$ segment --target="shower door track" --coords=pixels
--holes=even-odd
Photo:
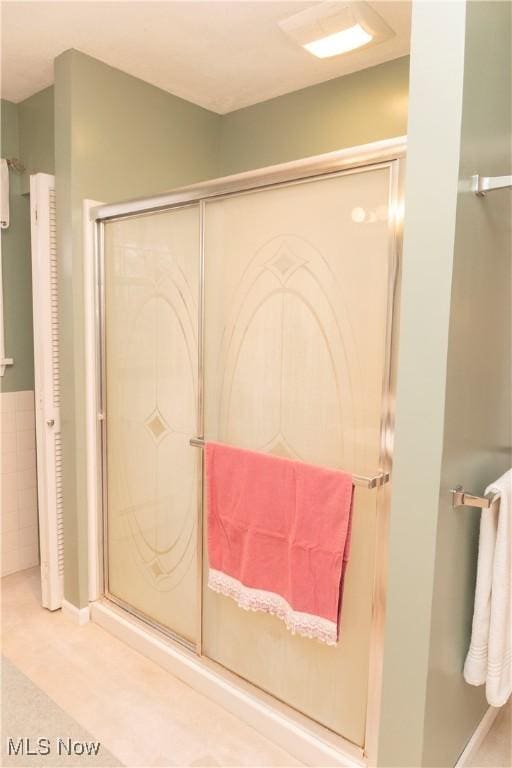
[[[108,587],[108,563],[106,545],[106,454],[105,383],[104,272],[104,222],[157,213],[194,204],[200,206],[200,242],[199,289],[197,438],[204,440],[203,380],[204,376],[204,210],[206,201],[277,187],[289,186],[318,179],[388,167],[390,171],[389,262],[389,279],[387,299],[386,352],[383,381],[380,439],[380,471],[391,479],[372,492],[377,492],[377,536],[374,577],[372,622],[370,644],[365,738],[361,753],[375,762],[380,712],[387,556],[387,537],[391,483],[392,448],[394,425],[394,364],[397,341],[397,306],[401,256],[403,168],[401,163],[406,153],[406,137],[400,137],[223,178],[178,189],[162,195],[106,205],[89,206],[89,241],[94,250],[94,266],[97,289],[94,317],[97,330],[93,365],[95,372],[96,390],[93,394],[98,405],[99,430],[94,430],[95,465],[97,477],[97,499],[91,500],[90,514],[96,517],[91,527],[97,537],[96,545],[90,548],[90,567],[97,576],[96,583],[103,584],[103,596],[116,606],[188,651],[195,651],[199,660],[219,669],[270,699],[279,700],[202,654],[203,530],[202,465],[203,459],[201,450],[197,511],[197,642],[193,643],[158,623],[110,593]],[[340,743],[340,748],[352,742],[321,724],[320,729],[331,732]],[[315,720],[284,703],[285,708],[314,724]]]

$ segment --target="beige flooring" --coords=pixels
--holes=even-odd
[[[76,626],[59,611],[51,613],[40,607],[40,587],[38,568],[10,575],[2,579],[2,642],[4,655],[28,678],[124,765],[140,768],[144,766],[298,766],[298,761],[251,728],[91,622],[83,627]],[[43,757],[41,765],[52,765]]]
[[[47,763],[58,768],[62,766],[86,766],[94,765],[98,768],[112,768],[122,764],[110,753],[49,697],[40,688],[36,686],[3,655],[1,664],[2,710],[2,766],[9,766],[33,768]],[[45,739],[44,743],[39,742],[41,738]]]
[[[508,700],[510,701],[502,708],[486,738],[467,764],[467,768],[512,768],[512,700]]]
[[[39,570],[35,568],[2,578],[2,642],[4,655],[35,685],[124,765],[136,768],[147,766],[296,766],[302,764],[248,726],[94,624],[77,627],[59,611],[51,613],[41,608]],[[511,702],[500,713],[488,735],[470,763],[471,768],[509,768],[511,764]],[[44,766],[52,764],[44,759]]]

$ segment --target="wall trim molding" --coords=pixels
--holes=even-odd
[[[90,620],[90,607],[88,606],[80,609],[65,599],[62,599],[62,614],[72,621],[80,626],[87,624]]]
[[[500,708],[489,706],[455,765],[455,768],[464,768],[470,761],[482,743],[492,726],[500,711]]]
[[[208,698],[215,702],[282,748],[309,766],[341,766],[345,768],[364,768],[368,765],[361,749],[338,737],[324,738],[312,728],[308,728],[296,719],[253,694],[248,687],[233,682],[217,670],[212,663],[160,637],[134,617],[127,618],[114,606],[104,599],[91,603],[91,620]]]

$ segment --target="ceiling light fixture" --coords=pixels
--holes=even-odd
[[[373,36],[364,29],[359,23],[351,27],[303,45],[303,47],[311,53],[319,58],[325,58],[345,53],[365,45],[373,39]]]
[[[293,40],[318,58],[326,58],[350,52],[362,47],[381,43],[394,35],[393,31],[376,12],[365,2],[346,2],[323,2],[279,22],[280,28]]]

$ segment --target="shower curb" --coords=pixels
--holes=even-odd
[[[309,766],[342,766],[346,768],[360,768],[368,765],[361,749],[344,740],[342,746],[338,747],[270,705],[262,701],[250,692],[228,680],[192,653],[164,640],[141,622],[131,617],[127,619],[121,610],[104,599],[91,603],[91,620],[190,686],[195,690],[215,702],[298,759]],[[341,737],[333,737],[333,741],[341,742]]]

